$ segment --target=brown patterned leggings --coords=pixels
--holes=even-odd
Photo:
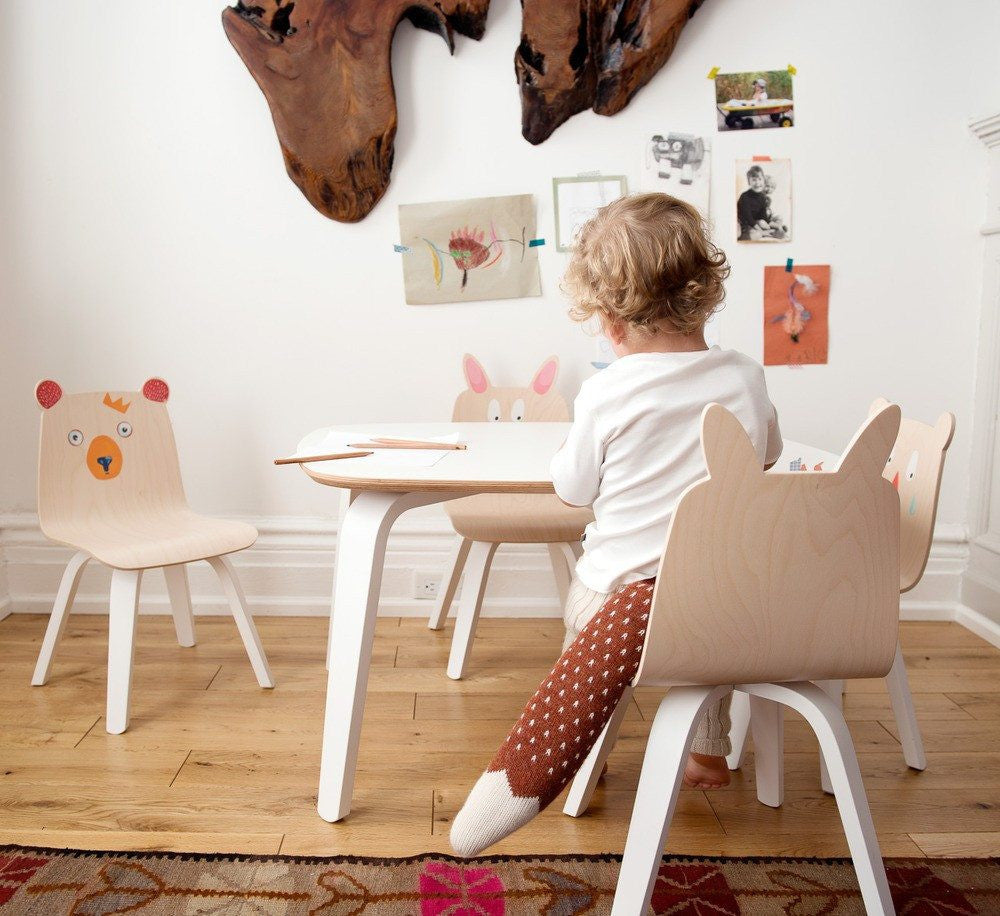
[[[729,734],[731,724],[729,714],[731,694],[727,694],[722,700],[709,707],[699,725],[690,750],[696,753],[717,756],[727,756],[731,749]],[[590,620],[606,603],[611,594],[590,590],[574,577],[568,594],[564,612],[566,631],[563,647],[564,653]]]

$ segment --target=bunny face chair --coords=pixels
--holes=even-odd
[[[442,629],[464,569],[465,578],[447,670],[449,678],[462,678],[475,634],[493,556],[501,543],[547,544],[561,604],[564,604],[584,529],[594,516],[589,509],[570,508],[553,495],[482,494],[445,503],[445,509],[459,538],[452,553],[451,567],[429,624],[430,629]],[[463,368],[468,387],[456,398],[453,421],[496,422],[568,421],[569,411],[565,401],[554,387],[559,365],[556,356],[547,358],[528,387],[493,387],[478,360],[467,353],[463,358]]]
[[[146,569],[163,567],[178,640],[183,647],[196,643],[185,563],[206,559],[220,578],[260,687],[273,687],[269,668],[239,583],[226,555],[253,545],[258,531],[246,523],[197,516],[186,503],[172,430],[166,406],[169,389],[161,379],[149,379],[140,391],[83,393],[64,396],[59,384],[48,379],[36,386],[36,398],[42,409],[38,486],[38,511],[41,528],[48,538],[77,549],[63,576],[32,680],[34,686],[47,683],[55,648],[64,630],[82,572],[92,558],[112,567],[108,656],[107,731],[116,735],[128,728],[134,633],[141,576]]]
[[[646,911],[681,784],[685,759],[695,727],[707,706],[735,687],[749,696],[759,734],[773,739],[781,735],[781,703],[801,712],[817,734],[829,771],[868,913],[893,913],[888,885],[849,730],[838,705],[812,681],[820,679],[886,676],[895,658],[898,626],[899,512],[895,489],[881,475],[899,427],[899,407],[883,407],[856,435],[836,472],[819,474],[764,474],[749,439],[737,420],[720,405],[708,405],[702,417],[702,439],[709,478],[687,489],[673,516],[652,600],[645,645],[632,686],[669,688],[651,727],[612,912],[613,916],[639,916]],[[585,812],[631,695],[628,688],[570,788],[564,811],[576,817]],[[757,771],[759,792],[767,791],[780,771],[780,753],[762,754]]]
[[[899,592],[904,593],[915,587],[923,575],[931,549],[939,494],[945,458],[954,434],[955,418],[951,413],[943,413],[933,426],[908,418],[901,419],[899,431],[883,471],[884,478],[891,482],[899,496],[900,534]],[[920,770],[926,769],[926,759],[901,648],[897,646],[893,665],[885,680],[898,729],[905,761],[910,768]],[[734,770],[742,766],[750,720],[748,699],[737,694],[734,698],[732,713],[732,752],[727,761]],[[840,704],[844,685],[839,680],[821,682],[820,686]],[[876,415],[890,404],[883,397],[872,403],[869,414]],[[821,761],[821,785],[830,794],[832,789],[827,773]],[[782,802],[779,788],[769,803],[777,805]]]

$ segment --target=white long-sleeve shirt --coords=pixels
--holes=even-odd
[[[684,489],[707,475],[700,442],[700,418],[705,405],[715,401],[730,410],[743,424],[763,465],[776,461],[782,447],[776,412],[768,396],[762,366],[743,354],[715,346],[705,351],[677,353],[640,353],[622,357],[583,383],[575,403],[574,419],[567,440],[551,461],[551,471],[556,494],[567,504],[592,507],[596,519],[587,526],[583,555],[577,564],[576,575],[589,590],[606,593],[628,583],[656,576],[672,513]]]

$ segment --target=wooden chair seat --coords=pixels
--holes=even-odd
[[[205,517],[185,509],[171,509],[158,515],[147,514],[116,517],[112,519],[76,519],[45,526],[45,534],[51,539],[86,552],[108,566],[121,569],[145,569],[186,563],[227,554],[250,547],[257,540],[258,532],[254,527],[243,522]]]
[[[593,514],[589,509],[567,507],[555,495],[503,494],[483,494],[446,503],[445,507],[454,528],[459,535],[473,541],[496,543],[570,543],[580,541],[585,527],[593,520]]]

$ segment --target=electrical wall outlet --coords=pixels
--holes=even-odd
[[[414,581],[413,596],[418,599],[434,599],[438,596],[440,585],[440,577],[434,574],[424,573],[417,570],[414,575]]]

